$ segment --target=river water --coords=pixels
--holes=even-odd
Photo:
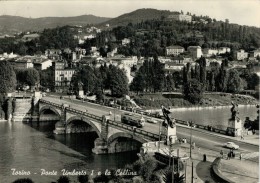
[[[228,126],[228,121],[231,117],[231,106],[220,106],[222,107],[218,107],[214,108],[212,107],[196,108],[171,109],[172,115],[173,117],[177,119],[188,121],[192,121],[196,123],[197,124],[204,125],[208,125],[216,127],[223,129],[226,129]],[[244,122],[246,117],[250,117],[250,120],[255,120],[257,116],[257,110],[256,106],[252,105],[240,105],[238,106],[238,110],[239,112],[238,117]]]
[[[0,183],[8,183],[20,178],[30,177],[35,183],[46,183],[57,180],[61,174],[62,168],[71,171],[74,169],[87,171],[88,174],[94,169],[94,174],[101,170],[110,169],[122,168],[126,164],[134,162],[137,158],[136,152],[132,152],[104,155],[94,155],[91,150],[94,146],[94,141],[97,136],[95,133],[61,135],[55,135],[51,132],[54,128],[54,124],[43,123],[38,126],[32,126],[28,124],[8,122],[0,122]],[[192,120],[199,124],[208,124],[214,126],[218,125],[227,126],[227,120],[231,117],[230,107],[217,107],[219,108],[173,109],[173,116],[178,119],[187,120]],[[248,116],[253,120],[257,115],[255,106],[239,106],[239,117],[243,120]],[[58,176],[41,176],[41,169],[44,169],[48,171],[57,171]],[[12,175],[12,169],[17,169],[15,170],[30,172],[31,174],[26,176]],[[77,176],[72,176],[71,179],[76,180]]]
[[[47,124],[41,124],[37,127],[33,127],[27,124],[16,122],[0,122],[0,183],[10,183],[19,178],[23,178],[30,177],[35,183],[49,183],[58,179],[58,178],[62,173],[62,168],[72,172],[74,168],[79,171],[85,171],[89,174],[94,169],[94,175],[99,171],[103,172],[107,169],[110,170],[119,168],[123,168],[126,164],[134,162],[137,158],[137,152],[132,152],[104,155],[94,155],[91,150],[94,146],[94,139],[98,136],[94,133],[59,135],[55,135],[52,133],[53,125]],[[44,169],[48,171],[57,171],[58,176],[41,176],[41,169]],[[12,175],[12,168],[21,171],[23,170],[27,172],[30,171],[30,175],[18,176],[20,175]],[[76,180],[78,176],[70,176],[71,180]]]

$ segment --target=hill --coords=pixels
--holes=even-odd
[[[4,15],[0,17],[0,34],[11,34],[23,31],[40,31],[46,28],[54,28],[58,26],[71,25],[79,25],[84,26],[90,24],[97,24],[110,20],[110,18],[103,17],[99,17],[92,15],[86,15],[71,17],[52,17],[32,18],[28,18],[16,16],[12,16]]]
[[[138,23],[142,21],[156,19],[158,20],[162,18],[163,16],[166,17],[175,12],[171,12],[167,10],[148,9],[139,9],[132,12],[128,13],[122,15],[107,21],[105,24],[108,24],[113,27],[116,26],[122,26],[126,25],[131,22],[132,23]]]

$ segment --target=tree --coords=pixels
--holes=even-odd
[[[79,175],[78,177],[78,181],[81,183],[88,183],[89,179],[89,176],[87,175]]]
[[[58,180],[56,181],[59,183],[70,183],[70,179],[66,176],[60,176]]]
[[[130,85],[130,90],[133,91],[138,92],[136,93],[140,92],[143,92],[145,88],[146,82],[144,78],[144,76],[141,72],[137,72],[136,76],[134,77],[132,83]]]
[[[233,70],[230,70],[227,84],[228,88],[227,86],[227,91],[233,93],[237,93],[242,90],[243,87],[241,78],[239,76],[238,72],[236,70],[232,69]]]
[[[185,85],[184,83],[183,92],[184,98],[191,102],[191,103],[196,104],[200,102],[203,97],[203,85],[196,79],[190,79]]]
[[[54,89],[54,84],[55,84],[53,80],[54,76],[54,73],[51,67],[48,68],[39,72],[40,76],[40,84],[43,88],[44,87],[51,89]]]
[[[36,69],[32,68],[30,68],[26,70],[25,73],[25,78],[26,82],[30,87],[34,86],[39,83],[40,79],[39,73]]]
[[[127,94],[128,94],[128,80],[126,75],[124,71],[114,66],[110,65],[108,78],[110,81],[110,88],[112,95],[112,96],[121,97]]]
[[[0,89],[0,93],[14,92],[13,91],[15,90],[17,82],[16,77],[16,75],[13,68],[9,62],[7,61],[1,61],[0,64],[0,82],[1,84]]]
[[[27,178],[21,178],[23,179],[18,179],[13,182],[14,183],[33,183],[33,181],[31,179]]]

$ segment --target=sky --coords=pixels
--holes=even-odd
[[[114,18],[123,14],[128,13],[141,8],[152,8],[160,10],[181,11],[181,9],[184,13],[189,12],[198,15],[207,15],[212,18],[216,18],[218,20],[222,20],[229,19],[229,23],[237,23],[243,25],[247,25],[260,27],[260,0],[83,0],[79,1],[65,0],[61,1],[55,0],[41,0],[43,1],[36,0],[32,1],[26,0],[12,1],[14,0],[0,0],[0,15],[11,15],[35,18],[42,17],[51,17],[55,16],[60,17],[75,16],[89,14],[97,16]]]

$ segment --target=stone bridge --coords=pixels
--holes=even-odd
[[[46,100],[40,99],[38,109],[39,109],[38,116],[39,121],[53,121],[55,124],[55,128],[54,133],[59,134],[70,133],[91,132],[95,132],[98,136],[94,143],[95,147],[91,150],[97,154],[112,153],[128,151],[135,150],[139,150],[143,143],[151,141],[155,141],[159,139],[159,135],[149,132],[143,130],[138,128],[134,128],[131,126],[118,122],[110,120],[110,116],[102,116],[102,117],[87,113],[83,111],[76,109],[72,108],[66,104],[59,104],[51,102]],[[50,116],[45,113],[48,110],[52,111],[55,115]]]

